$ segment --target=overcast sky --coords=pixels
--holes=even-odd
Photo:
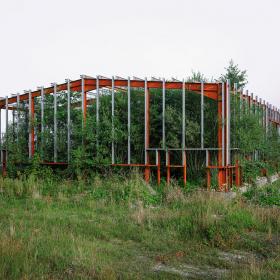
[[[191,70],[199,70],[207,76],[216,78],[221,74],[231,58],[243,69],[247,69],[249,81],[248,90],[279,107],[280,33],[280,0],[274,0],[171,0],[142,0],[138,1],[128,0],[75,0],[0,0],[0,29],[1,33],[0,56],[0,68],[1,80],[0,97],[30,89],[34,90],[39,85],[49,86],[51,82],[64,82],[65,78],[78,79],[80,74],[109,76],[116,75],[125,77],[129,75],[143,77],[158,76],[183,78],[191,74]]]

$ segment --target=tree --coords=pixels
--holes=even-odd
[[[238,90],[244,88],[247,83],[248,83],[247,78],[247,70],[240,70],[238,64],[234,64],[234,61],[231,59],[228,67],[225,67],[226,73],[221,75],[220,79],[222,82],[226,82],[228,78],[230,81],[232,89],[235,83],[237,83]]]
[[[192,69],[192,72],[191,77],[190,75],[187,79],[187,82],[208,82],[208,78],[207,77],[206,78],[204,74],[199,71],[193,71]]]

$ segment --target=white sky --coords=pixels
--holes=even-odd
[[[33,90],[42,85],[49,86],[51,82],[64,82],[65,78],[78,79],[80,74],[112,76],[159,76],[183,78],[190,75],[192,69],[199,70],[207,76],[216,78],[221,74],[231,57],[243,69],[247,69],[249,77],[249,90],[264,99],[279,107],[279,99],[280,39],[279,35],[280,21],[280,0],[274,0],[171,0],[143,0],[139,1],[127,0],[90,0],[0,0],[0,74],[1,80],[0,97],[29,89]]]

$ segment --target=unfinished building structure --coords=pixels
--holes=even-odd
[[[47,157],[42,154],[41,158],[42,164],[53,165],[67,165],[71,163],[72,138],[71,119],[73,111],[81,115],[80,127],[83,131],[90,113],[89,108],[93,107],[95,122],[97,129],[93,128],[95,135],[95,145],[99,145],[104,139],[99,135],[102,128],[98,125],[100,121],[100,104],[102,96],[110,96],[111,126],[111,133],[114,137],[115,129],[114,122],[116,107],[115,100],[116,96],[125,92],[126,103],[127,107],[125,111],[127,145],[125,161],[121,162],[116,157],[116,144],[113,136],[110,145],[112,166],[134,166],[143,167],[145,179],[148,183],[151,176],[151,170],[155,170],[157,182],[160,183],[163,172],[169,184],[173,169],[181,169],[182,178],[185,185],[187,181],[187,171],[188,153],[194,151],[199,151],[205,162],[207,187],[210,187],[212,170],[216,170],[218,186],[220,190],[226,189],[234,184],[238,187],[241,183],[241,179],[238,152],[238,141],[233,141],[232,133],[239,127],[231,128],[232,118],[238,119],[244,110],[253,108],[253,112],[261,112],[259,118],[263,127],[267,129],[272,125],[280,128],[280,115],[279,110],[264,101],[237,88],[237,84],[231,86],[229,80],[225,83],[208,83],[204,82],[196,83],[176,80],[127,78],[114,77],[110,78],[99,76],[95,78],[88,76],[82,75],[80,79],[73,81],[67,80],[61,84],[53,84],[47,88],[41,87],[34,91],[29,91],[1,99],[0,104],[1,111],[5,111],[0,122],[0,125],[5,123],[5,131],[1,130],[1,160],[2,168],[4,175],[10,152],[9,145],[18,141],[20,132],[19,125],[23,120],[26,124],[28,136],[27,140],[26,157],[21,160],[29,162],[37,152],[41,151],[45,141],[47,121],[45,116],[46,106],[45,100],[47,96],[52,95],[51,110],[53,114],[52,128],[48,135],[52,138],[52,155]],[[132,160],[131,138],[133,134],[131,120],[134,107],[131,107],[131,100],[134,90],[141,91],[144,105],[143,127],[144,131],[142,140],[144,153],[143,162],[136,162]],[[180,143],[179,147],[170,147],[166,138],[166,109],[168,105],[167,96],[172,89],[180,99]],[[187,145],[186,132],[187,125],[186,98],[190,92],[199,96],[200,106],[198,112],[200,120],[199,143],[194,147]],[[215,140],[213,146],[205,145],[205,119],[205,103],[208,99],[216,103],[216,116],[217,130],[215,130]],[[160,99],[160,104],[153,104],[159,108],[160,129],[153,131],[161,141],[151,144],[151,94],[156,94]],[[64,106],[65,112],[65,153],[63,157],[58,157],[58,135],[60,127],[57,121],[58,110],[59,106]],[[60,105],[58,99],[59,94],[64,96],[67,103]],[[173,162],[173,153],[180,154],[180,162]],[[14,131],[9,135],[8,130],[11,122]],[[70,97],[74,95],[78,98],[74,103]],[[81,140],[81,145],[88,145]],[[19,117],[25,113],[24,119]],[[237,111],[236,103],[240,107]],[[235,106],[231,109],[233,102]]]

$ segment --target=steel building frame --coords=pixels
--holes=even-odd
[[[29,126],[29,159],[33,158],[35,151],[35,132],[32,124],[35,112],[34,99],[41,96],[41,132],[44,132],[44,95],[53,94],[54,100],[54,131],[53,162],[43,162],[47,164],[58,165],[70,163],[71,159],[71,117],[70,92],[81,92],[82,123],[81,127],[85,126],[87,115],[87,107],[89,103],[87,96],[88,91],[96,90],[96,123],[99,124],[100,89],[107,88],[111,91],[112,134],[114,137],[115,96],[117,88],[127,88],[128,115],[127,163],[115,163],[115,142],[111,142],[111,166],[137,166],[144,167],[145,180],[149,183],[152,166],[157,168],[157,182],[161,183],[161,165],[160,154],[165,153],[165,165],[167,176],[167,183],[170,182],[172,168],[181,168],[183,172],[183,182],[187,184],[187,151],[204,151],[206,159],[206,179],[208,188],[210,188],[211,180],[211,169],[218,169],[218,184],[220,190],[227,190],[233,183],[235,177],[235,185],[241,185],[240,169],[238,161],[232,162],[231,153],[238,148],[231,146],[231,115],[237,113],[230,110],[231,98],[240,98],[240,111],[246,110],[245,103],[251,112],[256,113],[256,106],[262,110],[263,115],[260,121],[267,131],[270,123],[280,128],[280,110],[263,100],[249,96],[249,92],[238,91],[236,83],[232,92],[229,80],[225,83],[193,83],[175,80],[170,81],[154,79],[122,78],[118,77],[107,78],[100,76],[93,78],[82,74],[80,79],[73,81],[67,79],[65,83],[59,84],[54,83],[48,88],[41,87],[34,91],[29,90],[22,94],[5,98],[0,100],[0,110],[5,110],[6,134],[7,138],[8,118],[8,110],[16,110],[18,118],[20,107],[20,102],[28,100]],[[145,136],[144,140],[145,152],[145,161],[141,163],[131,163],[131,109],[130,102],[132,88],[144,88],[145,110]],[[181,90],[182,96],[182,137],[180,149],[171,149],[166,146],[166,126],[165,122],[166,112],[166,91],[172,89]],[[186,98],[186,91],[191,91],[201,95],[200,148],[194,148],[186,147],[185,131],[186,125],[186,114],[185,110]],[[67,95],[67,162],[57,162],[57,93],[61,91],[66,91]],[[150,147],[150,89],[162,89],[162,147]],[[218,104],[218,110],[217,114],[218,120],[218,147],[204,147],[204,97],[216,100]],[[178,151],[182,153],[182,165],[171,164],[171,151]],[[6,174],[6,165],[8,157],[8,147],[2,147],[1,159],[3,174]],[[211,165],[211,151],[217,151],[217,165]],[[150,156],[154,152],[156,156],[156,163],[151,163]],[[97,125],[97,147],[100,140]],[[16,131],[18,140],[19,123],[18,119]],[[1,131],[1,119],[0,121],[0,133]]]

